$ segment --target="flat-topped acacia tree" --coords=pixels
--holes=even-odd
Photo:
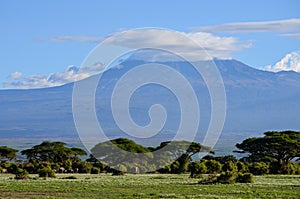
[[[254,160],[261,161],[259,160],[269,159],[275,161],[279,165],[280,169],[279,173],[287,174],[288,170],[288,165],[291,160],[295,158],[300,157],[300,132],[292,131],[282,131],[280,132],[276,131],[264,132],[264,137],[253,138],[249,138],[245,140],[241,143],[236,145],[236,147],[241,150],[235,152],[242,153],[249,153],[248,159]]]
[[[11,148],[10,148],[6,146],[0,146],[0,162],[6,161],[9,160],[17,159],[17,155],[15,154],[19,151],[18,150]]]
[[[53,142],[45,141],[41,143],[41,144],[33,146],[31,149],[27,149],[22,151],[21,152],[22,155],[26,155],[28,160],[30,161],[31,160],[44,161],[57,163],[62,162],[66,160],[76,158],[77,156],[86,155],[85,151],[79,148],[69,148],[65,146],[66,144],[62,142]]]

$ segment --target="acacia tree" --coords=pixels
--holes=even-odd
[[[69,148],[65,146],[66,144],[62,142],[53,142],[45,141],[38,145],[34,146],[30,149],[28,149],[21,151],[21,154],[27,156],[28,160],[47,161],[47,162],[56,163],[60,163],[65,161],[69,159],[73,159],[77,157],[79,155],[86,155],[85,151],[79,148]]]
[[[256,160],[259,161],[263,159],[273,159],[280,167],[281,173],[287,174],[288,170],[288,165],[291,160],[295,158],[300,157],[300,132],[290,131],[280,131],[282,132],[274,131],[266,132],[264,137],[254,138],[249,138],[245,140],[241,143],[236,145],[236,147],[241,150],[235,152],[242,153],[251,153],[248,157],[252,160]]]
[[[203,152],[207,152],[214,153],[212,152],[210,147],[204,146],[199,143],[195,142],[185,141],[166,141],[168,142],[163,142],[156,148],[152,150],[154,151],[161,150],[162,152],[160,153],[168,154],[162,158],[164,158],[171,162],[170,168],[172,173],[182,173],[187,171],[190,163],[192,160],[192,156],[193,156],[198,153]]]
[[[116,169],[125,167],[127,171],[138,172],[137,169],[140,172],[151,170],[149,167],[154,166],[149,164],[154,156],[149,149],[143,146],[138,144],[131,140],[124,138],[118,138],[116,139],[100,143],[96,145],[91,149],[92,155],[94,157],[110,167]]]
[[[209,147],[202,146],[201,144],[195,142],[183,141],[171,141],[163,142],[157,147],[145,147],[134,142],[134,141],[124,138],[116,139],[97,144],[91,150],[93,156],[104,163],[114,168],[126,167],[129,172],[128,168],[137,168],[139,172],[143,172],[154,171],[163,167],[171,164],[172,170],[177,173],[181,173],[187,171],[192,156],[202,151],[210,151]]]
[[[0,146],[0,162],[7,161],[5,160],[10,160],[17,159],[17,155],[15,154],[19,151],[18,150],[11,148],[10,148],[6,146]]]

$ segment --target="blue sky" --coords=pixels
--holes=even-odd
[[[220,38],[228,51],[231,57],[257,68],[264,68],[276,71],[286,68],[300,67],[299,49],[300,45],[300,2],[296,0],[288,0],[276,1],[272,0],[260,1],[198,1],[112,1],[14,1],[2,0],[0,4],[0,50],[1,54],[0,65],[0,88],[28,88],[52,86],[46,83],[50,76],[54,74],[56,78],[76,73],[70,66],[74,65],[79,67],[86,56],[97,44],[102,38],[119,31],[135,28],[150,27],[158,27],[171,29],[189,34],[206,32],[212,41],[212,45],[215,45],[214,39]],[[204,38],[196,35],[198,40]],[[65,78],[66,82],[73,78]],[[293,66],[289,66],[292,62]]]

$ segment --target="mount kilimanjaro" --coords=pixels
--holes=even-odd
[[[235,60],[215,60],[216,65],[223,79],[226,93],[226,99],[227,103],[225,124],[219,141],[214,150],[223,154],[229,153],[234,149],[234,145],[247,137],[260,136],[263,132],[271,130],[300,130],[300,74],[292,71],[271,72],[255,69]],[[12,143],[16,148],[24,148],[45,140],[60,140],[80,145],[73,118],[72,109],[72,94],[74,83],[70,83],[62,86],[48,88],[19,90],[15,89],[7,90],[0,90],[0,145],[9,145],[8,142]],[[166,89],[158,86],[145,86],[137,91],[133,96],[130,111],[132,118],[137,124],[144,125],[149,124],[148,110],[151,105],[157,103],[162,104],[166,109],[168,116],[165,126],[156,138],[160,141],[170,140],[178,127],[180,120],[180,110],[175,96]],[[111,138],[120,137],[126,137],[126,133],[122,132],[115,123],[110,108],[110,99],[111,91],[119,78],[126,71],[142,62],[138,60],[130,60],[122,63],[122,67],[113,67],[106,71],[98,85],[95,97],[96,101],[96,112],[98,119],[103,122],[103,128],[107,136]],[[199,93],[201,113],[199,132],[204,132],[207,128],[209,122],[211,105],[208,91],[202,78],[186,69],[188,63],[180,62],[171,62],[170,65],[187,76],[192,85],[197,87],[194,92]]]

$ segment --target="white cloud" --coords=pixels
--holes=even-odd
[[[242,49],[251,47],[250,42],[242,43],[237,39],[233,37],[222,37],[216,36],[210,33],[201,32],[189,33],[180,32],[176,33],[167,30],[155,29],[138,29],[136,30],[132,30],[121,33],[120,32],[121,36],[117,35],[109,38],[104,41],[108,44],[113,43],[113,44],[132,49],[138,49],[145,46],[150,46],[154,48],[163,49],[170,49],[182,56],[187,56],[192,57],[194,61],[210,59],[215,57],[221,59],[232,59],[231,55],[233,52],[242,50]],[[201,47],[203,51],[199,53],[199,47],[196,47],[195,42]],[[186,39],[185,37],[192,39],[190,40]],[[160,61],[163,58],[159,57]],[[166,59],[169,57],[163,57]]]
[[[280,34],[283,36],[293,38],[300,38],[300,33],[288,33],[284,34]]]
[[[214,32],[218,32],[239,33],[244,33],[265,32],[284,32],[299,31],[300,29],[300,19],[294,18],[296,19],[289,19],[272,21],[254,22],[239,22],[223,24],[212,26],[205,26],[195,27],[191,29],[195,31]]]
[[[174,34],[169,31],[165,31],[160,29],[136,29],[134,30],[129,30],[122,33],[122,38],[118,38],[118,32],[104,41],[108,43],[112,42],[121,46],[131,48],[140,48],[140,46],[156,46],[157,48],[161,48],[168,47],[168,49],[172,49],[182,55],[186,55],[187,54],[191,55],[195,52],[195,45],[185,43],[184,46],[182,40]],[[222,59],[231,59],[232,52],[239,51],[251,47],[251,43],[249,41],[242,43],[236,38],[232,37],[222,37],[216,36],[210,33],[202,32],[195,32],[191,33],[179,32],[183,35],[190,38],[199,44],[206,52],[201,55],[208,53],[210,57],[216,57]],[[63,35],[61,36],[57,36],[51,39],[51,41],[64,40],[69,40],[83,42],[94,42],[98,43],[104,39],[85,36],[77,36]],[[207,57],[202,57],[198,54],[194,54],[195,59],[207,59]]]
[[[9,78],[13,79],[17,79],[21,78],[22,74],[23,73],[17,71],[12,73],[9,75]]]
[[[68,83],[80,80],[86,78],[90,76],[90,74],[86,72],[79,72],[78,68],[74,66],[68,66],[63,72],[59,72],[48,75],[49,76],[37,74],[28,76],[21,76],[19,72],[12,73],[9,77],[8,81],[7,81],[3,83],[3,87],[8,88],[17,88],[21,89],[34,88],[39,88],[48,87],[59,86]]]
[[[102,38],[98,38],[86,36],[81,36],[65,35],[57,35],[59,36],[55,36],[50,39],[50,41],[72,41],[89,42],[94,42],[98,43],[102,41],[103,40]]]
[[[140,29],[138,30],[134,30],[126,31],[124,35],[120,38],[112,36],[105,40],[108,43],[113,42],[114,44],[133,49],[138,49],[142,46],[150,46],[162,49],[166,47],[172,50],[182,56],[187,56],[194,58],[194,61],[216,58],[225,59],[232,59],[231,54],[236,51],[251,47],[251,43],[241,43],[237,38],[231,37],[222,37],[216,36],[210,33],[200,32],[189,33],[179,32],[179,37],[166,30],[152,29]],[[104,64],[97,62],[93,64],[93,65],[79,69],[74,66],[67,67],[63,72],[59,72],[48,75],[35,75],[25,76],[18,72],[13,73],[9,76],[8,80],[2,84],[6,88],[18,88],[22,89],[31,88],[38,88],[58,86],[83,79],[88,77],[103,70]],[[66,40],[85,42],[94,42],[99,43],[102,39],[84,36],[77,36],[63,35],[61,36],[57,36],[51,39],[51,41]],[[165,60],[169,58],[169,53],[167,56],[159,54],[159,56],[150,53],[146,56],[151,56],[151,59]],[[194,42],[199,43],[197,44],[204,49],[199,52],[199,47],[196,48]],[[122,65],[116,65],[117,68],[122,68]],[[182,39],[186,37],[190,38],[191,40]],[[174,62],[174,57],[171,58]]]
[[[293,52],[286,54],[281,60],[272,66],[273,65],[270,65],[263,68],[266,70],[275,72],[282,71],[293,71],[300,72],[300,52]]]

